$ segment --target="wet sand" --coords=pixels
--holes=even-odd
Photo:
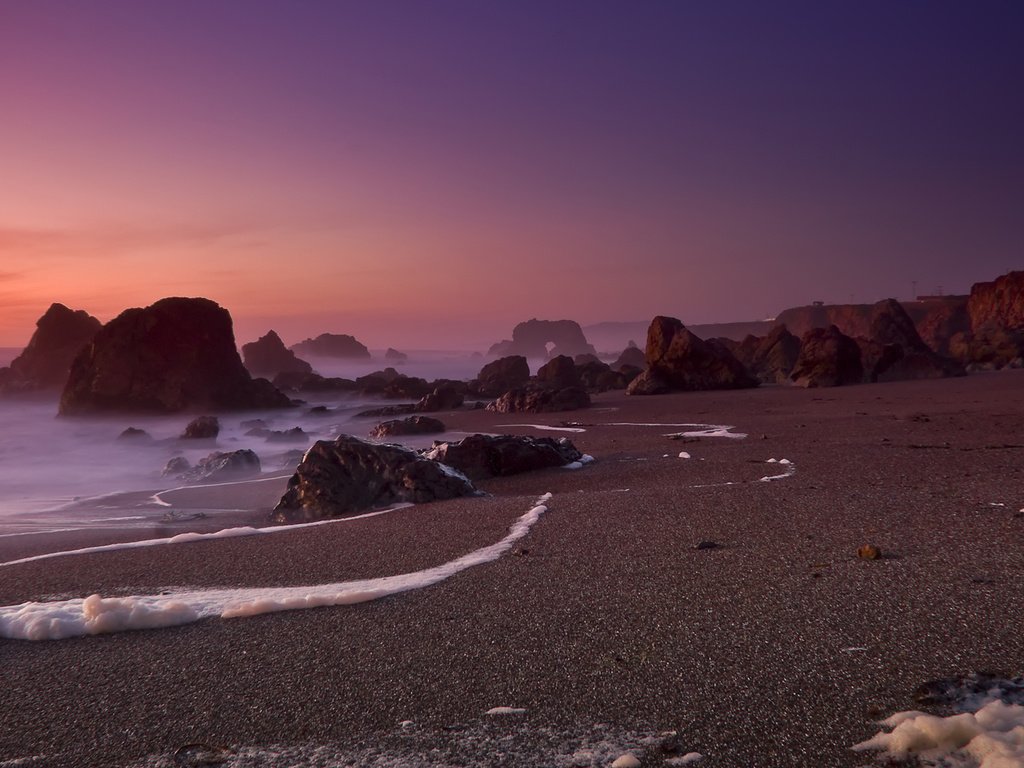
[[[450,429],[566,436],[598,460],[580,471],[553,470],[483,483],[492,496],[426,505],[374,518],[279,534],[55,559],[0,569],[0,604],[88,594],[141,594],[176,586],[289,585],[389,575],[430,567],[497,541],[542,492],[553,493],[548,512],[512,553],[431,587],[367,603],[52,642],[1,641],[0,761],[39,757],[26,765],[191,765],[179,748],[193,742],[228,746],[241,753],[227,765],[567,765],[574,751],[600,740],[609,750],[595,765],[631,748],[651,766],[665,763],[642,736],[675,729],[682,750],[705,754],[702,766],[863,766],[873,760],[848,748],[875,733],[878,716],[915,707],[912,692],[923,681],[985,669],[1020,675],[1024,663],[1024,372],[1008,371],[959,379],[810,391],[787,388],[630,398],[618,393],[601,394],[590,411],[530,416],[464,412],[442,415]],[[614,425],[610,422],[693,422],[731,425],[748,438],[668,439],[679,428]],[[584,422],[585,432],[572,434],[498,424],[559,424],[564,420]],[[864,542],[879,545],[886,557],[869,563],[854,554]],[[796,473],[771,483],[759,479],[783,471],[768,458],[792,460]],[[526,712],[497,719],[484,714],[496,705],[523,708]],[[5,541],[5,559],[31,543]]]

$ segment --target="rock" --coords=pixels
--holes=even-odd
[[[389,347],[386,351],[384,356],[386,360],[397,362],[405,362],[409,360],[408,355],[399,351]]]
[[[719,548],[719,544],[717,542],[709,540],[705,540],[698,543],[695,547],[695,549],[700,550],[707,550]]]
[[[577,367],[593,363],[599,363],[603,364],[596,354],[591,354],[588,353],[584,354],[578,354],[573,357],[573,362]]]
[[[283,468],[294,468],[300,463],[305,453],[305,450],[290,450],[282,454],[280,458],[279,466]]]
[[[184,457],[178,456],[170,459],[166,464],[161,474],[162,477],[180,477],[191,468],[191,463]]]
[[[920,379],[929,379],[966,374],[963,366],[936,353],[921,339],[911,318],[897,301],[889,299],[873,305],[869,339],[860,343],[865,376],[870,382]]]
[[[278,430],[268,431],[264,436],[268,442],[275,443],[300,443],[304,444],[309,442],[310,436],[303,430],[299,427],[295,427],[288,430]]]
[[[747,336],[742,342],[733,344],[731,350],[740,362],[756,377],[763,383],[787,383],[798,358],[801,344],[799,339],[788,331],[784,325],[775,325],[766,337]],[[725,344],[725,340],[718,340]]]
[[[602,392],[615,389],[625,389],[628,383],[626,375],[612,369],[609,365],[599,361],[592,361],[577,366],[576,368],[580,382],[589,392]]]
[[[27,346],[11,363],[0,380],[0,392],[8,393],[47,390],[58,390],[64,386],[67,380],[72,361],[81,349],[92,340],[101,327],[100,321],[81,310],[74,311],[59,303],[53,303],[37,322],[35,330]]]
[[[529,364],[524,356],[514,355],[494,360],[483,367],[474,381],[470,383],[470,391],[484,397],[496,397],[507,391],[523,385],[530,379],[530,373]]]
[[[645,355],[647,370],[631,383],[627,390],[628,394],[654,394],[664,389],[685,391],[757,387],[757,382],[725,347],[705,341],[693,334],[677,319],[659,316],[654,318],[649,329]]]
[[[138,428],[128,427],[118,435],[118,440],[140,440],[149,441],[153,439],[146,431]]]
[[[432,392],[424,396],[416,405],[416,411],[423,412],[432,412],[452,410],[462,407],[464,399],[465,384],[453,382],[437,385]]]
[[[809,387],[828,387],[860,383],[863,378],[863,368],[861,358],[861,351],[856,341],[842,333],[834,325],[827,329],[813,329],[807,332],[801,342],[801,351],[790,377],[798,386]]]
[[[588,407],[592,404],[588,393],[581,387],[568,387],[561,389],[554,389],[533,385],[508,391],[488,406],[487,410],[500,413],[539,413],[575,410]]]
[[[866,544],[859,547],[857,551],[857,558],[865,560],[876,560],[882,558],[882,552],[876,545]]]
[[[564,354],[553,357],[546,363],[538,369],[536,379],[541,385],[557,389],[581,386],[580,376],[572,359]]]
[[[77,415],[107,411],[171,413],[188,409],[239,410],[288,407],[292,402],[265,379],[253,379],[243,365],[236,348],[230,314],[211,300],[197,298],[167,298],[143,309],[129,309],[102,327],[90,343],[76,356],[61,397],[60,415]]]
[[[370,359],[371,355],[368,349],[351,335],[324,333],[313,339],[307,339],[294,345],[290,349],[298,355],[307,356],[361,359]]]
[[[988,330],[1024,330],[1024,271],[1012,271],[991,282],[980,282],[973,285],[967,303],[967,309],[972,333],[976,334]]]
[[[635,346],[630,346],[625,349],[611,365],[613,369],[618,370],[624,365],[629,366],[643,370],[646,366],[646,357],[644,351]]]
[[[547,359],[552,356],[566,355],[571,358],[579,354],[587,354],[596,355],[596,350],[588,342],[579,324],[571,320],[552,321],[532,319],[515,326],[512,340],[499,342],[491,347],[488,354],[498,356],[520,355],[528,358]],[[553,345],[549,353],[548,344]]]
[[[445,431],[445,426],[440,420],[423,416],[413,416],[405,419],[388,421],[377,425],[369,433],[371,437],[380,439],[391,436],[440,433]]]
[[[245,449],[228,452],[215,452],[202,459],[193,467],[185,472],[183,477],[187,482],[196,483],[209,483],[241,479],[261,474],[261,464],[259,458],[252,450]]]
[[[356,414],[356,418],[378,418],[382,417],[403,415],[415,413],[417,410],[417,404],[402,404],[400,405],[386,406],[362,411]]]
[[[188,424],[180,437],[183,439],[208,439],[215,438],[219,435],[220,427],[219,420],[213,416],[201,416],[194,419]]]
[[[312,366],[307,362],[298,358],[293,351],[287,349],[280,338],[274,330],[271,330],[257,341],[242,345],[242,354],[245,366],[251,374],[263,376],[270,378],[281,373],[291,373],[308,374],[313,372]]]
[[[426,457],[453,467],[472,480],[517,474],[546,468],[563,466],[581,458],[582,454],[567,438],[555,439],[547,437],[538,438],[522,436],[498,436],[475,434],[456,442],[435,443],[433,447],[422,454]]]
[[[478,494],[469,480],[450,468],[398,446],[386,444],[372,444],[348,435],[343,435],[332,441],[318,441],[307,451],[288,484],[287,490],[276,507],[271,519],[278,522],[296,522],[354,514],[370,508],[402,502],[419,503]]]

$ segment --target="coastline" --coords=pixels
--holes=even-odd
[[[1012,618],[1024,610],[1024,371],[1005,371],[956,379],[808,390],[785,387],[630,398],[620,393],[599,394],[590,410],[528,416],[465,410],[441,416],[451,430],[566,436],[597,461],[579,471],[554,470],[486,481],[489,498],[437,502],[374,518],[279,534],[75,556],[0,568],[0,606],[60,596],[144,594],[177,586],[280,586],[377,577],[426,569],[497,541],[541,493],[552,492],[549,510],[512,553],[424,589],[356,605],[206,621],[179,627],[39,643],[0,640],[6,695],[0,699],[0,761],[36,757],[34,765],[122,765],[172,760],[175,749],[192,742],[247,747],[328,747],[353,755],[372,743],[410,759],[431,747],[480,765],[522,764],[473,758],[471,743],[511,736],[509,749],[540,750],[556,736],[555,758],[599,732],[622,743],[674,729],[685,751],[700,751],[707,766],[860,766],[871,760],[848,749],[879,731],[874,719],[913,706],[912,691],[926,680],[994,669],[1012,675],[1024,672],[1024,634]],[[747,438],[667,438],[681,428],[622,424],[727,424]],[[525,423],[556,425],[579,421],[577,434],[497,425]],[[795,473],[768,483],[760,478],[781,473],[769,458],[791,460]],[[5,561],[33,543],[0,539]],[[857,560],[858,545],[881,546],[881,561]],[[484,713],[501,705],[526,711],[498,721]],[[82,547],[82,537],[69,531],[66,542]]]

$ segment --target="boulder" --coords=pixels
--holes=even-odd
[[[273,382],[274,386],[281,390],[297,392],[354,392],[360,389],[359,385],[353,380],[337,377],[324,377],[315,373],[304,373],[294,371],[281,373],[274,377]]]
[[[292,346],[291,350],[298,355],[305,357],[309,356],[358,359],[370,359],[371,355],[367,347],[350,335],[324,333],[314,338],[307,339]]]
[[[486,406],[487,410],[500,413],[514,413],[518,412],[531,413],[558,412],[586,408],[592,404],[587,391],[578,386],[556,389],[534,385],[509,390],[496,400]]]
[[[187,458],[181,456],[177,456],[169,459],[161,473],[161,477],[182,477],[184,473],[191,469],[191,465]]]
[[[182,479],[191,483],[209,483],[235,480],[258,476],[261,472],[261,464],[259,458],[252,450],[245,449],[228,452],[215,452],[198,461],[196,465],[183,473]]]
[[[538,369],[536,379],[541,385],[557,389],[572,387],[581,387],[580,377],[573,359],[564,355],[559,355],[553,357]]]
[[[973,285],[967,303],[967,309],[972,333],[977,334],[983,331],[1002,330],[1024,330],[1024,271],[1012,271],[991,282],[980,282]]]
[[[400,404],[364,410],[356,414],[356,418],[367,418],[371,417],[376,418],[382,417],[403,415],[417,413],[418,404]]]
[[[568,438],[555,439],[548,437],[539,438],[524,436],[499,436],[475,434],[456,442],[437,443],[422,455],[428,458],[451,466],[472,480],[511,475],[552,467],[560,467],[580,459],[582,455]]]
[[[435,386],[433,391],[424,396],[416,405],[416,412],[432,412],[452,410],[462,407],[464,400],[465,384],[460,382],[445,382]]]
[[[483,397],[496,397],[514,388],[524,385],[530,379],[530,370],[526,357],[518,355],[514,355],[494,360],[483,367],[474,381],[470,383],[470,390]]]
[[[863,380],[863,368],[861,356],[861,350],[856,341],[842,333],[836,326],[831,326],[827,329],[814,328],[806,333],[801,342],[801,351],[790,377],[797,385],[810,388],[836,386],[859,383]]]
[[[765,337],[749,335],[741,342],[729,344],[724,338],[716,340],[728,346],[734,355],[747,369],[752,374],[764,383],[788,383],[790,374],[799,356],[800,348],[800,340],[788,331],[784,325],[775,325]]]
[[[440,420],[423,416],[412,416],[404,419],[387,421],[377,425],[370,432],[370,437],[379,439],[392,436],[441,433],[445,431],[445,425]]]
[[[296,443],[305,444],[309,442],[310,436],[301,427],[294,427],[287,430],[268,430],[264,436],[267,442],[276,443]]]
[[[579,324],[571,320],[552,321],[532,319],[515,326],[512,340],[499,342],[491,347],[488,354],[505,356],[520,355],[528,358],[547,359],[552,356],[566,355],[571,358],[579,354],[587,354],[596,355],[596,350],[588,342]],[[552,345],[549,352],[548,344]]]
[[[0,392],[23,392],[45,390],[58,390],[65,385],[72,362],[79,351],[92,340],[101,327],[101,322],[82,310],[74,311],[59,303],[53,303],[37,322],[36,329],[24,350],[13,360],[3,376]]]
[[[168,298],[142,309],[129,309],[102,327],[88,345],[76,356],[62,394],[59,412],[63,415],[76,415],[108,411],[170,413],[188,409],[241,410],[288,407],[292,402],[265,379],[253,379],[243,365],[236,347],[229,313],[212,301],[200,298]]]
[[[573,362],[577,367],[592,363],[600,363],[602,362],[596,354],[578,354],[573,357]]]
[[[757,386],[758,382],[724,346],[703,340],[693,334],[677,319],[660,316],[654,318],[649,329],[645,356],[647,370],[630,384],[627,394],[652,394],[666,389],[686,391],[747,388]]]
[[[404,353],[389,347],[386,351],[384,356],[386,360],[398,363],[409,361],[408,355]]]
[[[343,434],[334,441],[317,441],[305,454],[288,484],[287,490],[273,512],[272,519],[278,522],[297,522],[356,514],[367,509],[402,502],[418,503],[474,495],[478,493],[469,480],[451,468],[395,445],[371,443]]]
[[[612,370],[610,366],[600,361],[592,361],[575,367],[581,384],[589,392],[602,392],[615,389],[625,389],[628,383],[627,376],[620,372]]]
[[[934,352],[921,338],[912,319],[899,302],[889,299],[874,304],[869,331],[869,339],[860,343],[864,370],[866,379],[871,382],[938,378],[965,374],[963,366]]]
[[[219,420],[213,416],[200,416],[189,422],[181,436],[182,439],[210,439],[215,438],[219,435],[220,427]]]
[[[143,441],[148,442],[152,440],[152,436],[147,432],[145,430],[133,427],[128,427],[121,432],[118,436],[119,441],[120,440]]]
[[[287,349],[281,339],[274,330],[270,330],[267,334],[255,341],[242,346],[242,354],[245,367],[253,376],[263,376],[270,378],[281,373],[289,373],[308,374],[313,372],[312,366],[307,362],[298,358],[293,351]]]
[[[611,365],[612,369],[619,370],[624,365],[629,366],[643,370],[646,366],[646,357],[644,351],[635,346],[630,346],[625,349]]]

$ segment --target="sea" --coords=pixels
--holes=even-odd
[[[150,491],[154,494],[182,484],[180,480],[161,475],[170,458],[183,457],[192,465],[212,452],[251,449],[259,456],[264,476],[285,475],[297,464],[302,451],[318,439],[332,439],[343,433],[364,436],[380,419],[355,418],[362,410],[404,402],[357,395],[330,393],[302,394],[305,403],[299,407],[275,411],[208,413],[218,417],[221,430],[216,440],[187,440],[179,439],[189,421],[201,413],[186,413],[163,416],[123,415],[67,418],[58,416],[58,393],[23,398],[0,398],[0,537],[103,527],[133,528],[152,525],[154,516],[173,514],[156,499],[148,500],[144,493],[134,509],[124,503],[127,495]],[[475,377],[486,360],[468,352],[412,351],[408,361],[395,364],[374,351],[372,360],[310,359],[320,375],[354,378],[392,366],[403,374],[427,379],[448,378],[466,380]],[[278,442],[247,433],[254,419],[261,419],[269,430],[284,431],[299,427],[308,435],[308,441]],[[413,447],[427,447],[439,435],[411,437],[406,443]],[[1,349],[0,366],[8,364],[21,350]],[[128,427],[144,431],[147,435],[130,439],[119,437]],[[326,406],[326,413],[312,411],[317,406]]]

